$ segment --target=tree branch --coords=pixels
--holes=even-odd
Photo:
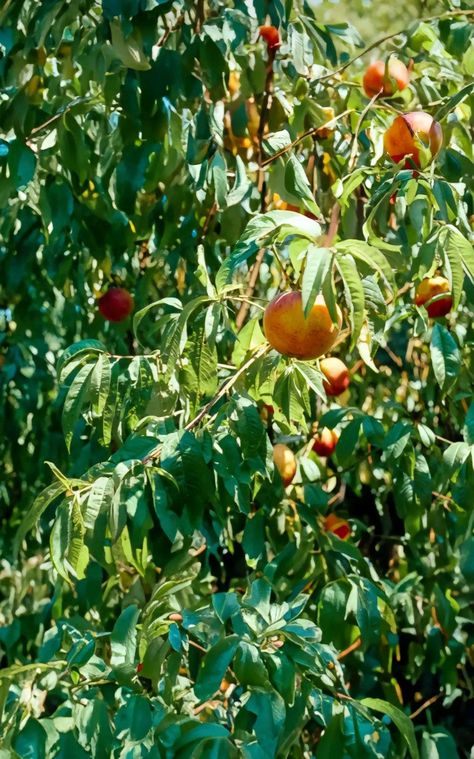
[[[258,146],[257,158],[258,162],[258,177],[257,182],[260,195],[260,212],[264,213],[266,209],[266,192],[265,171],[263,159],[263,135],[267,124],[273,91],[273,80],[274,76],[273,65],[276,53],[276,49],[269,49],[268,52],[269,59],[266,74],[265,88],[260,115],[259,125],[257,130]],[[249,283],[244,294],[247,299],[251,298],[255,289],[258,279],[260,269],[266,249],[262,248],[258,253],[255,261],[250,270]],[[247,317],[250,307],[248,303],[244,301],[241,306],[237,314],[236,321],[236,328],[239,332]]]
[[[333,71],[318,77],[319,82],[328,79],[344,71],[367,53],[376,48],[385,42],[398,36],[406,33],[406,28],[382,37],[372,43],[362,51],[337,69]],[[474,15],[474,10],[461,10],[451,11],[441,14],[419,19],[420,23],[425,23],[460,16],[469,16]]]
[[[226,380],[215,395],[201,410],[194,419],[187,424],[184,429],[188,431],[197,426],[200,422],[220,399],[234,386],[237,381],[253,364],[256,360],[264,355],[270,350],[270,345],[264,345],[259,348],[238,370],[233,376]]]
[[[360,637],[357,639],[349,646],[337,655],[337,660],[341,660],[351,653],[359,648],[362,644],[362,640]]]
[[[224,382],[214,396],[184,428],[186,431],[190,431],[199,424],[202,420],[211,410],[214,406],[236,383],[241,376],[260,358],[268,352],[272,348],[267,344],[259,347],[247,361],[237,370],[235,374]],[[160,443],[142,459],[142,464],[145,465],[151,461],[159,457],[163,445]]]
[[[434,703],[440,698],[442,694],[441,693],[434,696],[433,696],[423,703],[416,711],[409,715],[412,720],[414,719],[421,713]]]
[[[314,134],[319,130],[332,125],[339,120],[353,112],[354,112],[354,109],[348,109],[322,124],[308,130],[298,137],[288,145],[277,152],[262,162],[262,167],[265,167],[283,155],[297,145],[301,141]]]
[[[323,247],[327,248],[331,247],[333,243],[336,236],[339,224],[340,218],[340,213],[341,209],[340,205],[337,201],[332,208],[331,213],[329,226],[325,237],[323,243]]]

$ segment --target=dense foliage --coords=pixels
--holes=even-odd
[[[474,717],[474,508],[473,305],[474,301],[472,95],[474,40],[468,2],[444,0],[435,15],[386,32],[382,41],[368,46],[349,23],[323,23],[305,0],[23,0],[6,0],[0,10],[0,452],[1,549],[0,604],[0,759],[40,757],[223,757],[468,758]],[[321,292],[334,323],[340,306],[344,322],[333,352],[350,368],[351,386],[337,397],[326,396],[319,360],[288,359],[271,349],[262,330],[262,312],[279,290],[300,290],[307,314]],[[420,165],[389,160],[383,136],[398,114],[423,109],[441,124],[445,143],[436,157],[419,141]],[[360,83],[372,56],[388,61],[392,54],[409,67],[410,85],[388,97],[367,97]],[[446,317],[431,319],[414,294],[422,279],[438,274],[447,278],[453,306]],[[273,444],[284,443],[297,455],[297,473],[286,488],[273,461]],[[328,458],[314,452],[314,435],[324,427],[338,431],[337,449]],[[261,24],[278,27],[282,45],[268,45],[258,32]]]

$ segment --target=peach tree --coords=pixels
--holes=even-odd
[[[0,583],[0,757],[228,758],[469,757],[474,691],[473,538],[474,421],[472,349],[474,288],[472,132],[474,42],[469,2],[442,0],[434,13],[367,43],[350,24],[325,22],[322,7],[303,0],[42,0],[6,1],[0,11],[0,338],[2,557]],[[292,306],[275,317],[275,299],[283,292]]]

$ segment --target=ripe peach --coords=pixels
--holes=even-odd
[[[363,87],[366,94],[370,99],[382,90],[382,96],[388,96],[393,95],[395,91],[400,91],[406,88],[409,82],[409,73],[407,68],[404,63],[391,57],[388,64],[388,78],[385,77],[385,72],[386,66],[384,61],[380,60],[373,61],[366,70],[363,79]]]
[[[424,278],[416,289],[415,298],[415,304],[418,306],[425,306],[429,316],[433,318],[444,316],[451,310],[453,302],[449,281],[445,278],[440,276]],[[448,293],[447,298],[442,298],[432,303],[428,303],[434,297],[443,293]]]
[[[334,133],[334,129],[326,126],[322,126],[317,128],[314,134],[315,137],[321,139],[326,139]],[[327,123],[335,117],[335,110],[331,107],[321,107]]]
[[[419,167],[421,166],[419,151],[420,143],[431,151],[431,160],[439,153],[443,140],[443,134],[441,126],[430,114],[422,111],[416,111],[397,116],[384,135],[384,146],[387,153],[394,162],[398,163],[405,158],[405,168],[412,168],[413,164]]]
[[[324,427],[316,436],[312,448],[318,456],[327,457],[333,453],[336,447],[339,437],[338,433],[334,430]]]
[[[233,70],[229,72],[228,86],[229,92],[232,98],[237,95],[240,91],[240,72]]]
[[[333,513],[330,513],[324,520],[324,529],[326,532],[330,532],[334,534],[342,540],[348,539],[351,534],[351,530],[350,525],[346,520],[340,517]]]
[[[30,79],[25,85],[24,90],[27,97],[33,100],[36,104],[41,101],[44,88],[44,83],[43,79],[40,75],[34,74]]]
[[[171,621],[179,623],[183,621],[183,615],[177,612],[173,612],[168,615],[168,619]]]
[[[281,45],[280,38],[278,29],[274,26],[264,26],[259,26],[259,31],[260,35],[265,41],[269,50],[275,49]]]
[[[247,129],[250,136],[254,141],[258,141],[258,135],[260,127],[260,114],[254,97],[249,97],[246,102],[247,122]]]
[[[283,200],[278,193],[273,193],[273,205],[276,210],[287,210],[296,212],[300,211],[299,207],[289,203]]]
[[[272,405],[266,404],[264,403],[260,410],[260,418],[264,424],[267,424],[273,415],[274,413],[274,408]]]
[[[333,324],[323,296],[319,293],[307,318],[305,320],[302,302],[302,293],[298,291],[289,291],[281,294],[271,301],[265,310],[263,320],[264,333],[271,346],[280,353],[287,356],[305,360],[314,359],[329,351],[338,336],[342,321],[342,314],[337,307],[338,324]]]
[[[296,473],[297,468],[296,459],[291,449],[284,444],[278,443],[273,448],[273,457],[274,463],[280,475],[284,485],[286,487],[291,483]]]
[[[327,381],[323,381],[323,386],[328,396],[337,396],[343,393],[348,387],[350,383],[350,374],[348,369],[344,363],[339,359],[335,357],[328,357],[320,361],[320,368]]]
[[[100,312],[105,319],[114,322],[118,322],[122,321],[130,315],[134,307],[134,301],[132,296],[126,289],[119,287],[112,287],[98,300],[98,307]]]

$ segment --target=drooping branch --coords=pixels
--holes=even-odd
[[[319,81],[327,80],[341,73],[351,66],[356,61],[363,57],[369,52],[378,47],[389,40],[406,33],[406,28],[384,36],[376,40],[355,56],[349,60],[337,69],[333,71],[318,77]],[[454,11],[449,11],[442,14],[435,15],[428,17],[419,19],[419,23],[429,23],[429,22],[462,16],[470,16],[474,15],[474,10],[460,10]]]
[[[194,429],[209,413],[218,401],[226,395],[226,394],[257,360],[266,354],[272,348],[267,343],[257,349],[253,354],[235,373],[224,382],[214,396],[184,428],[187,431]],[[142,464],[146,464],[159,457],[163,445],[160,443],[142,459]]]

